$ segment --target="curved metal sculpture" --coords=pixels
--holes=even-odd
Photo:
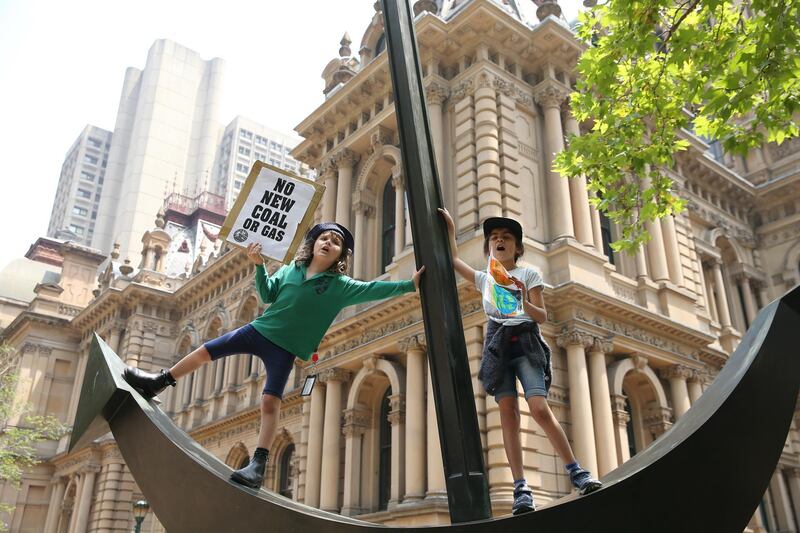
[[[604,478],[605,487],[591,496],[567,496],[536,512],[519,516],[442,526],[452,531],[476,533],[503,530],[509,533],[537,531],[570,532],[582,530],[640,532],[742,532],[757,507],[779,459],[793,415],[800,385],[800,362],[795,337],[800,328],[800,286],[764,308],[714,383],[681,419],[656,442]],[[98,336],[94,338],[69,449],[84,445],[111,429],[129,469],[163,525],[170,533],[269,530],[282,532],[319,533],[349,532],[371,529],[421,531],[433,528],[389,528],[321,511],[268,492],[245,488],[228,481],[231,470],[182,431],[154,403],[146,401],[121,378],[124,364]]]

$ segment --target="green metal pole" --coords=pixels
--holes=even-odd
[[[443,204],[428,121],[421,71],[413,24],[413,16],[408,0],[382,0],[387,49],[395,100],[395,112],[399,133],[415,254],[418,265],[426,266],[420,290],[424,322],[448,497],[451,522],[458,523],[490,518],[491,509],[474,397],[447,230],[437,211]]]

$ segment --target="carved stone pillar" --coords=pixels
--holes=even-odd
[[[569,188],[572,212],[572,216],[576,239],[583,244],[589,246],[596,246],[594,238],[585,176],[576,176],[569,179]],[[580,129],[577,121],[572,114],[569,106],[567,105],[564,112],[564,126],[567,134],[580,135]],[[602,239],[600,246],[602,250]]]
[[[748,325],[752,325],[757,315],[757,310],[753,293],[749,278],[742,274],[738,279],[739,286],[741,290],[744,302],[744,307]]]
[[[361,452],[363,436],[369,426],[369,412],[356,409],[349,409],[344,411],[344,424],[342,430],[345,437],[345,458],[343,503],[341,514],[347,516],[362,514],[365,510],[361,507],[360,494],[362,475],[362,456]]]
[[[627,428],[630,421],[630,416],[625,408],[626,401],[626,397],[622,395],[611,395],[612,411],[616,439],[616,449],[618,464],[621,464],[630,459],[630,444],[628,438],[628,433]]]
[[[89,514],[93,498],[94,484],[96,475],[99,470],[99,466],[91,466],[82,472],[82,478],[83,482],[81,488],[80,495],[80,499],[76,510],[75,533],[85,533],[87,530]]]
[[[395,191],[395,216],[394,239],[394,256],[397,258],[405,247],[405,222],[404,218],[405,212],[405,193],[403,176],[401,167],[397,166],[393,171],[392,184]]]
[[[350,229],[351,225],[350,215],[352,207],[352,200],[351,196],[353,168],[358,159],[357,155],[350,150],[345,149],[336,153],[335,159],[338,169],[335,221]]]
[[[702,385],[703,377],[701,371],[694,370],[691,374],[687,383],[689,399],[692,406],[699,399],[702,394],[703,390]]]
[[[356,215],[355,222],[355,247],[353,261],[353,277],[357,279],[364,279],[367,275],[367,259],[364,252],[366,248],[367,230],[367,225],[368,219],[372,217],[375,209],[365,201],[358,199],[354,205],[354,210]]]
[[[425,497],[425,466],[424,457],[419,451],[425,449],[426,443],[425,406],[425,347],[414,336],[401,342],[401,349],[406,352],[406,391],[407,405],[405,455],[406,475],[406,489],[404,501],[419,500]]]
[[[796,512],[800,507],[800,468],[794,467],[786,467],[782,470],[785,473],[791,501]]]
[[[779,531],[797,531],[793,514],[790,496],[782,472],[782,468],[778,467],[773,474],[770,484],[773,505],[777,519]]]
[[[388,416],[389,421],[391,425],[391,440],[392,444],[391,453],[391,481],[389,507],[391,508],[395,506],[400,502],[404,492],[405,471],[404,467],[405,449],[404,443],[405,437],[405,401],[402,394],[394,394],[389,397],[390,410]]]
[[[608,380],[605,356],[613,350],[613,342],[609,339],[594,337],[592,344],[589,349],[589,374],[590,378],[592,410],[597,451],[598,470],[597,475],[602,476],[614,469],[618,466]]]
[[[45,524],[43,529],[44,533],[56,533],[61,512],[66,486],[66,482],[61,478],[59,478],[54,481],[47,513]]]
[[[324,423],[322,443],[322,465],[320,491],[320,509],[332,512],[339,512],[339,505],[338,496],[339,492],[341,419],[342,409],[342,382],[348,378],[349,372],[339,368],[332,368],[324,371],[320,374],[320,379],[326,383],[326,389]]]
[[[646,244],[646,248],[649,260],[651,278],[655,281],[666,281],[670,279],[665,250],[663,237],[660,223],[656,222],[646,222],[645,227],[651,238]]]
[[[635,255],[635,259],[637,278],[645,278],[649,276],[645,255],[645,251],[643,246],[639,244],[636,250]]]
[[[597,472],[597,458],[594,434],[594,426],[585,352],[585,348],[592,345],[592,337],[578,330],[573,329],[565,332],[557,337],[557,345],[567,350],[570,406],[570,411],[572,426],[573,449],[577,459],[585,468],[593,472]]]
[[[325,395],[323,383],[318,382],[312,391],[310,406],[310,414],[307,457],[305,504],[314,507],[319,507],[320,503],[321,470],[322,464],[323,432],[325,409]]]
[[[720,323],[723,328],[731,328],[731,318],[728,303],[727,290],[724,281],[721,269],[721,261],[715,258],[711,263],[713,274],[713,280],[715,285],[716,301]]]
[[[564,237],[574,237],[574,232],[570,202],[569,184],[562,176],[553,169],[553,162],[556,154],[564,149],[560,107],[570,91],[565,86],[553,79],[548,79],[538,84],[534,89],[534,96],[536,100],[543,109],[545,132],[545,164],[547,180],[547,189],[550,206],[548,211],[550,216],[550,235],[552,241]]]
[[[336,217],[337,195],[337,181],[336,168],[332,157],[328,156],[323,162],[320,168],[320,181],[326,186],[322,200],[322,222],[330,222],[334,221]]]
[[[672,283],[678,286],[683,286],[684,282],[683,270],[678,245],[677,235],[674,218],[673,216],[669,215],[662,218],[660,221],[664,241],[669,277]]]
[[[500,179],[499,137],[496,92],[488,76],[482,75],[478,82],[478,86],[474,94],[475,116],[475,144],[477,168],[477,193],[480,200],[478,208],[480,221],[490,217],[503,215],[502,187]]]
[[[442,499],[447,500],[446,489],[441,451],[440,439],[438,430],[437,417],[432,386],[430,366],[428,362],[427,381],[426,406],[427,415],[426,418],[427,426],[426,430],[427,438],[427,447],[426,451],[427,467],[427,486],[426,499]]]
[[[432,140],[436,158],[436,163],[440,179],[441,185],[445,185],[447,180],[444,179],[444,159],[445,151],[443,133],[443,105],[449,95],[449,90],[445,87],[438,83],[433,82],[426,85],[426,99]]]
[[[672,425],[672,409],[665,407],[657,407],[650,410],[650,412],[644,418],[644,426],[650,431],[654,438],[658,437],[668,430]]]
[[[692,376],[691,370],[683,365],[674,365],[660,371],[660,376],[669,381],[674,414],[676,419],[680,418],[690,407],[690,398],[687,386],[687,379]]]

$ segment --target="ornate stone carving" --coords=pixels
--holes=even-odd
[[[676,378],[684,380],[688,380],[693,374],[691,369],[683,365],[678,364],[665,368],[660,369],[659,373],[661,377],[668,380]]]
[[[462,99],[467,96],[471,96],[475,90],[475,84],[472,79],[468,79],[461,82],[452,90],[451,95],[450,102],[454,104]]]
[[[596,337],[592,337],[592,343],[588,350],[591,352],[601,352],[605,354],[611,353],[613,350],[613,342],[612,338],[603,338],[594,336]]]
[[[667,431],[672,426],[672,409],[667,407],[656,407],[651,409],[643,419],[644,425],[657,437]]]
[[[402,172],[399,172],[395,174],[394,173],[391,179],[392,185],[396,191],[399,188],[404,188],[405,184],[404,183],[405,181]]]
[[[390,411],[388,415],[388,419],[391,425],[393,426],[404,422],[405,418],[405,399],[403,394],[395,394],[388,397],[389,398]]]
[[[342,432],[347,437],[351,437],[361,435],[368,429],[370,422],[370,413],[368,410],[357,408],[352,409],[348,409],[343,412],[343,423]]]
[[[426,341],[424,333],[420,333],[404,338],[399,341],[399,346],[403,352],[407,352],[411,350],[418,350],[424,352],[426,351]]]
[[[405,327],[421,322],[421,316],[414,314],[406,314],[398,320],[366,331],[359,337],[350,339],[336,346],[326,353],[326,357],[331,357],[366,344],[372,341],[386,336]]]
[[[516,94],[516,89],[515,85],[507,80],[497,77],[493,81],[493,85],[496,90],[500,93],[513,98]]]
[[[585,349],[591,346],[593,342],[593,338],[589,333],[576,329],[565,330],[561,334],[556,337],[557,346],[564,348],[573,345],[582,345]]]
[[[319,376],[319,380],[322,382],[334,381],[338,381],[343,382],[348,380],[352,374],[350,371],[342,368],[338,368],[330,368],[320,371]]]
[[[549,79],[541,82],[534,88],[534,98],[538,104],[545,108],[556,107],[560,108],[561,105],[570,94],[570,90],[558,81]]]
[[[441,105],[446,101],[450,94],[450,90],[445,86],[434,81],[431,82],[425,87],[427,104],[432,105]]]
[[[380,146],[386,145],[390,145],[392,141],[393,136],[393,132],[389,129],[383,126],[378,125],[370,134],[370,143],[374,150],[375,149]]]
[[[348,167],[352,167],[358,162],[359,158],[358,154],[351,150],[347,149],[339,149],[333,156],[333,161],[337,168]]]
[[[648,366],[649,362],[646,356],[638,354],[631,355],[631,359],[635,370],[641,372],[645,370]]]

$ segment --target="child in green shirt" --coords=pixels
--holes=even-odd
[[[254,457],[247,466],[232,473],[231,480],[252,488],[259,488],[262,484],[268,458],[268,449],[274,437],[283,393],[295,357],[308,360],[340,310],[349,305],[396,296],[417,290],[424,266],[417,270],[410,280],[396,282],[384,281],[363,282],[345,276],[355,243],[352,235],[344,226],[334,223],[322,223],[311,228],[292,262],[268,277],[265,270],[260,245],[251,243],[247,250],[248,258],[256,265],[255,282],[261,301],[272,304],[253,322],[206,343],[182,359],[168,370],[149,374],[131,366],[126,369],[124,378],[148,400],[170,386],[175,386],[177,380],[209,362],[233,354],[251,354],[260,358],[266,366],[267,376],[261,403],[261,425]]]

